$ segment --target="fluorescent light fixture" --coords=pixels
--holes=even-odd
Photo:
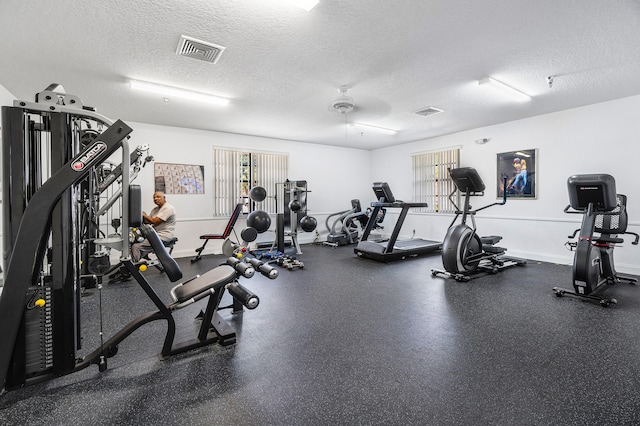
[[[518,151],[514,154],[522,157],[530,157],[530,155],[519,151]]]
[[[319,2],[318,0],[288,0],[289,3],[294,5],[308,12],[312,10]]]
[[[351,126],[354,127],[360,128],[364,130],[370,130],[375,131],[381,133],[392,135],[396,135],[399,131],[391,129],[381,127],[364,124],[358,123],[351,123]]]
[[[131,80],[130,85],[131,89],[145,91],[162,95],[166,98],[176,97],[200,102],[204,102],[222,106],[228,105],[229,99],[205,93],[187,90],[174,87],[139,81]]]
[[[519,102],[526,102],[531,101],[531,97],[523,92],[508,85],[504,83],[494,79],[490,77],[486,77],[478,81],[478,85],[486,85],[493,88],[498,91],[504,94],[508,94],[511,98]]]

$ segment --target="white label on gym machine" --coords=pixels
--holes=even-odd
[[[94,159],[101,153],[107,149],[107,144],[101,141],[96,141],[92,146],[83,153],[80,157],[75,160],[71,162],[71,168],[75,171],[81,171]]]

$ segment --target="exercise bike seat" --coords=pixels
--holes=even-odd
[[[624,242],[624,240],[625,239],[616,237],[602,235],[600,236],[591,240],[596,244],[619,244]]]

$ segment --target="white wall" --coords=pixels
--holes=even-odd
[[[461,146],[461,166],[475,167],[489,188],[484,197],[474,198],[472,203],[475,208],[496,201],[494,186],[497,178],[496,153],[537,148],[537,200],[509,200],[505,206],[496,206],[480,213],[476,216],[480,235],[502,235],[504,238],[500,245],[508,248],[510,254],[531,259],[570,264],[574,255],[563,247],[568,235],[579,227],[580,216],[564,214],[563,210],[568,203],[566,182],[569,175],[584,173],[608,173],[616,178],[617,193],[627,194],[630,225],[629,230],[640,234],[640,193],[638,186],[636,164],[640,158],[640,121],[637,116],[640,106],[640,95],[545,115],[378,150],[372,152],[372,180],[388,180],[397,198],[411,201],[411,153],[454,146]],[[430,214],[412,214],[406,219],[402,234],[408,234],[416,228],[416,236],[441,241],[453,216]],[[630,245],[631,237],[626,244],[615,251],[616,266],[620,272],[640,274],[640,246]],[[479,146],[473,142],[481,138],[491,138],[490,142]]]
[[[214,146],[285,153],[289,155],[289,180],[306,180],[310,192],[307,197],[308,212],[318,220],[318,231],[325,232],[324,221],[328,214],[348,209],[352,198],[361,198],[365,206],[373,200],[373,193],[370,188],[370,152],[365,150],[339,148],[320,145],[258,137],[127,122],[133,129],[131,137],[131,148],[141,145],[148,144],[156,162],[196,164],[205,166],[205,194],[198,195],[180,194],[167,195],[168,201],[176,207],[178,219],[175,231],[179,240],[173,255],[179,257],[195,256],[195,249],[201,245],[200,235],[210,233],[221,233],[229,218],[213,219],[212,179],[213,173],[212,166],[213,150]],[[153,207],[152,196],[154,186],[152,165],[147,165],[135,181],[143,187],[143,207],[147,212]],[[221,243],[214,240],[209,242],[204,253],[220,252]],[[298,239],[301,243],[313,241],[316,233],[302,233]],[[274,241],[274,234],[270,232],[260,236],[262,240]],[[236,230],[241,230],[244,224],[239,220]],[[272,220],[271,230],[275,228],[275,220]]]
[[[131,146],[149,144],[156,161],[205,165],[205,195],[169,195],[169,200],[178,210],[177,234],[180,240],[174,252],[177,257],[194,255],[195,248],[201,245],[199,234],[221,232],[227,219],[212,219],[213,203],[211,198],[212,154],[214,146],[288,153],[290,157],[290,180],[308,180],[310,213],[318,219],[320,232],[325,233],[324,221],[327,214],[348,209],[352,198],[359,198],[366,207],[373,199],[371,181],[388,181],[398,199],[411,201],[411,154],[419,152],[461,145],[461,165],[475,167],[491,189],[496,179],[496,153],[534,148],[538,150],[536,178],[537,200],[511,200],[504,206],[497,206],[480,213],[477,218],[480,233],[486,235],[495,234],[504,236],[502,245],[508,248],[510,254],[531,259],[569,264],[573,254],[565,249],[566,236],[579,226],[579,216],[563,214],[563,209],[568,203],[566,179],[574,173],[609,173],[616,178],[618,192],[627,194],[630,217],[629,231],[640,233],[640,193],[637,189],[635,163],[640,157],[640,121],[636,117],[640,104],[640,95],[541,116],[372,151],[341,148],[265,138],[127,122],[133,129]],[[414,213],[407,217],[401,234],[406,237],[415,229],[416,236],[441,241],[453,216],[448,215]],[[640,274],[640,247],[626,243],[614,253],[619,271]],[[153,169],[148,164],[136,181],[143,186],[145,210],[152,209]],[[0,85],[0,105],[11,105],[15,98]],[[474,200],[475,207],[494,202],[495,196],[490,189],[485,196]],[[208,245],[206,253],[219,251],[220,243]],[[300,242],[312,241],[316,234],[302,234]],[[473,142],[481,138],[491,138],[490,142],[479,146]],[[389,231],[394,219],[392,213],[385,222]],[[268,233],[261,238],[274,238]]]

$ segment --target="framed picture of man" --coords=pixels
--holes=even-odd
[[[537,153],[536,149],[523,150],[500,153],[497,154],[497,197],[502,198],[506,190],[507,198],[522,199],[536,199],[536,183]]]

